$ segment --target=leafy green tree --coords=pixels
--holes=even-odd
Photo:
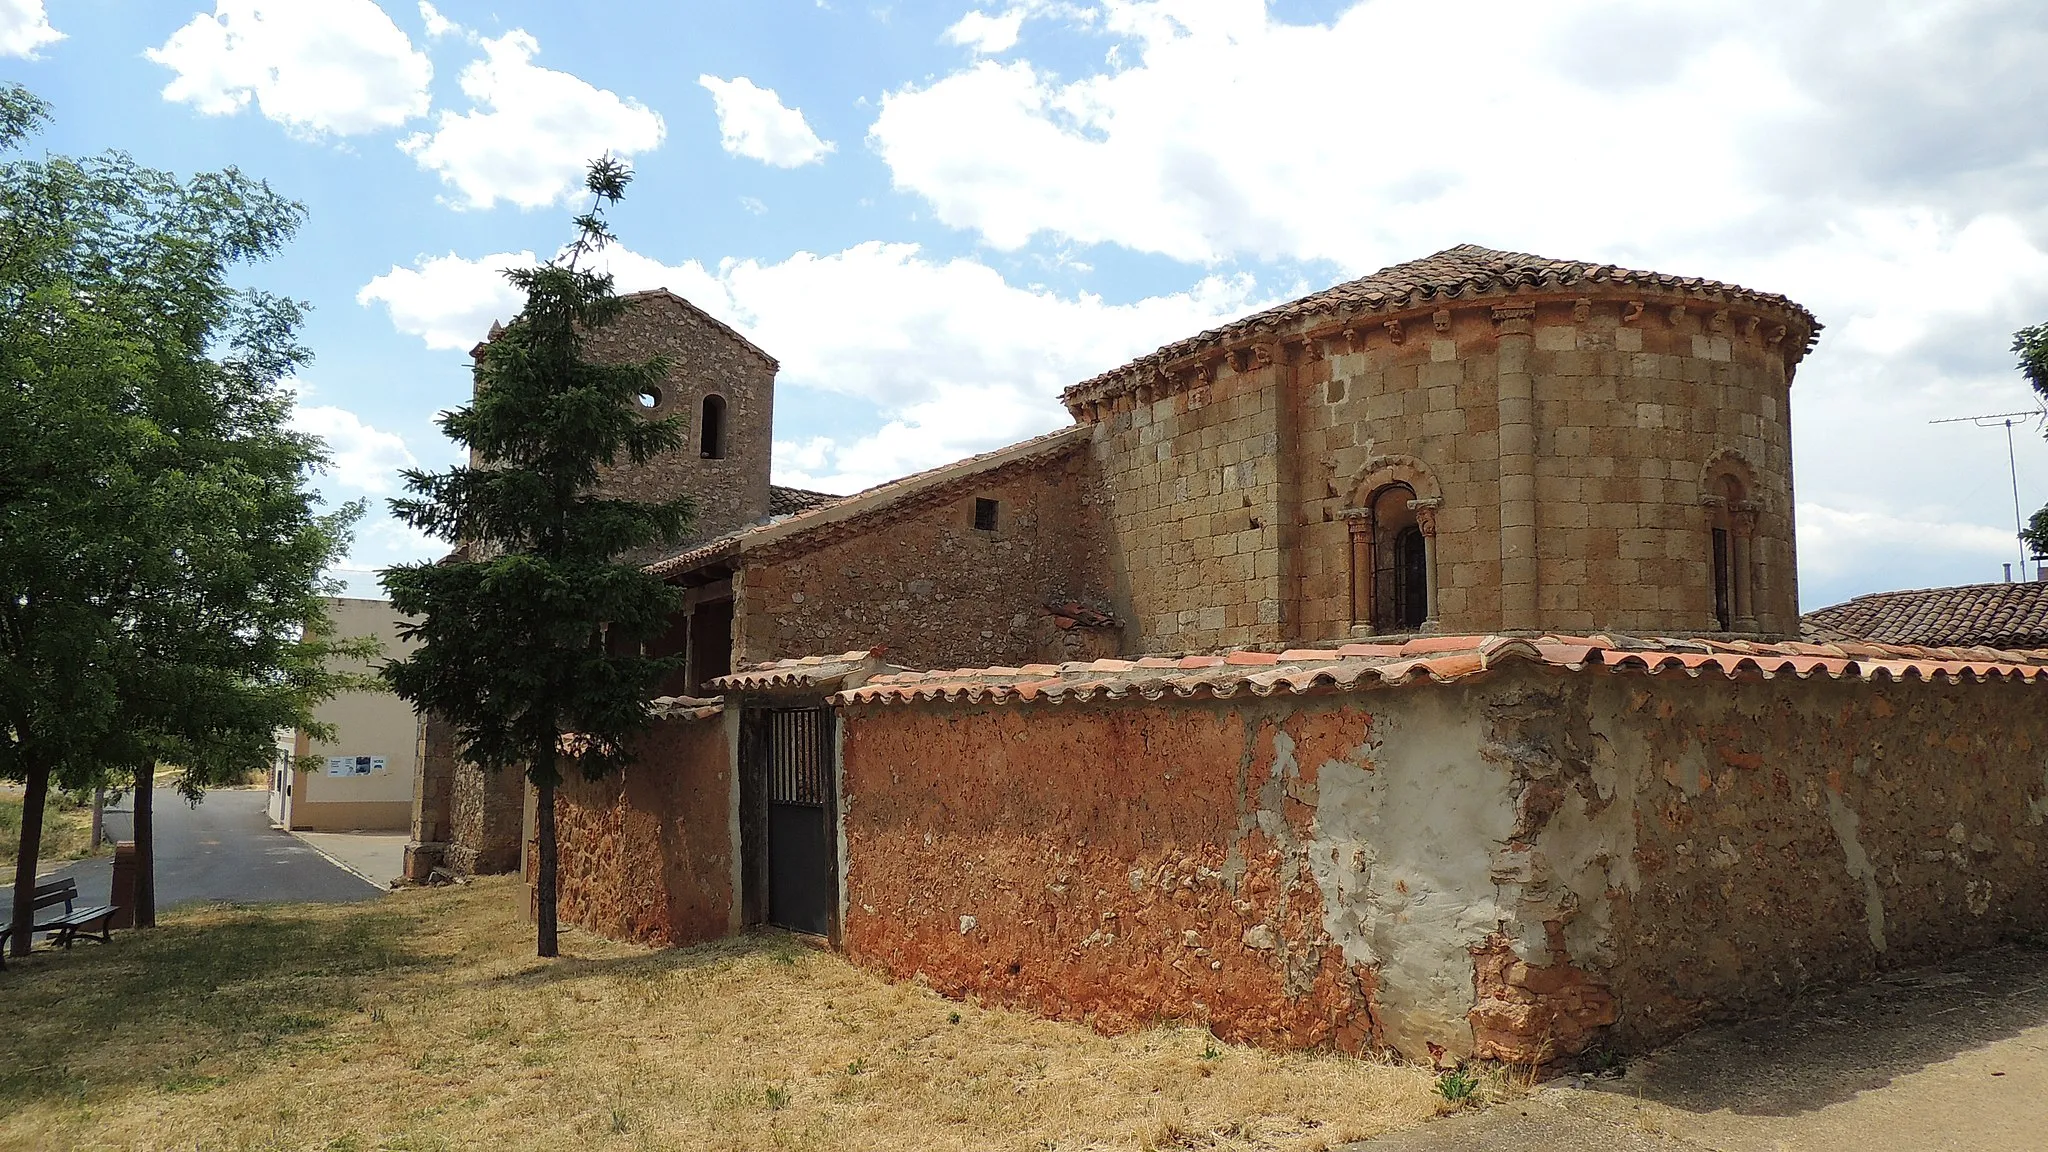
[[[2048,323],[2025,328],[2016,333],[2012,350],[2019,355],[2018,368],[2043,400],[2048,404]],[[2036,556],[2048,556],[2048,505],[2033,514],[2021,535]]]
[[[618,557],[632,550],[681,538],[692,515],[687,500],[647,503],[605,496],[598,486],[604,469],[627,459],[638,464],[683,446],[684,428],[675,417],[653,422],[638,414],[636,399],[663,379],[666,362],[597,363],[587,355],[587,335],[618,320],[632,304],[615,295],[612,279],[580,264],[612,238],[602,214],[620,199],[631,174],[608,157],[589,166],[592,208],[575,219],[579,238],[554,262],[506,273],[526,297],[523,309],[479,354],[473,401],[440,419],[447,436],[470,451],[473,466],[404,473],[410,497],[391,501],[394,514],[415,528],[462,547],[444,561],[390,567],[381,577],[395,608],[422,620],[404,633],[419,642],[408,658],[385,666],[384,674],[400,695],[452,724],[462,756],[488,771],[522,767],[537,793],[537,954],[557,956],[555,791],[566,763],[593,779],[626,763],[630,737],[648,724],[653,690],[676,661],[645,656],[641,646],[661,632],[678,603],[674,590]]]
[[[149,799],[158,757],[177,760],[188,795],[271,761],[274,728],[308,724],[317,701],[350,681],[327,670],[328,654],[346,648],[328,641],[319,572],[341,556],[358,505],[321,515],[307,475],[325,459],[319,441],[290,431],[288,376],[307,356],[295,339],[301,305],[227,283],[231,270],[274,254],[295,232],[304,210],[232,169],[182,180],[110,154],[11,161],[0,167],[0,714],[0,774],[27,784],[25,824],[39,824],[49,786],[135,785],[143,923],[153,912],[153,851]],[[0,85],[0,150],[12,151],[47,118],[47,107],[20,86]],[[16,864],[13,949],[26,952],[40,827],[26,827]]]

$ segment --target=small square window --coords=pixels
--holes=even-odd
[[[998,501],[984,498],[977,498],[975,502],[973,524],[975,530],[992,531],[997,528]]]

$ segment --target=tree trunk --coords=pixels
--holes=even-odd
[[[551,769],[536,784],[536,830],[539,857],[537,875],[536,912],[539,957],[549,958],[558,956],[557,883],[558,870],[555,809],[555,782]]]
[[[155,927],[153,795],[153,781],[155,764],[138,764],[135,769],[135,789],[132,805],[136,860],[134,904],[134,927],[139,928]]]
[[[15,878],[9,947],[10,954],[18,958],[29,954],[34,917],[34,903],[39,847],[48,795],[50,767],[36,758],[29,757]]]

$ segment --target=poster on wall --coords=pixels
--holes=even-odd
[[[387,758],[379,756],[334,756],[327,759],[327,774],[331,777],[366,776],[386,770]]]

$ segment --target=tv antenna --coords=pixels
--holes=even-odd
[[[2016,456],[2012,431],[2015,424],[2048,417],[2048,409],[2037,408],[2031,410],[1935,420],[1929,424],[1969,423],[1981,428],[2004,427],[2008,444],[2008,454],[2016,529],[2020,558],[2020,578],[2023,583],[2028,580],[2027,569],[2028,552],[2024,536],[2024,522],[2017,481]]]

